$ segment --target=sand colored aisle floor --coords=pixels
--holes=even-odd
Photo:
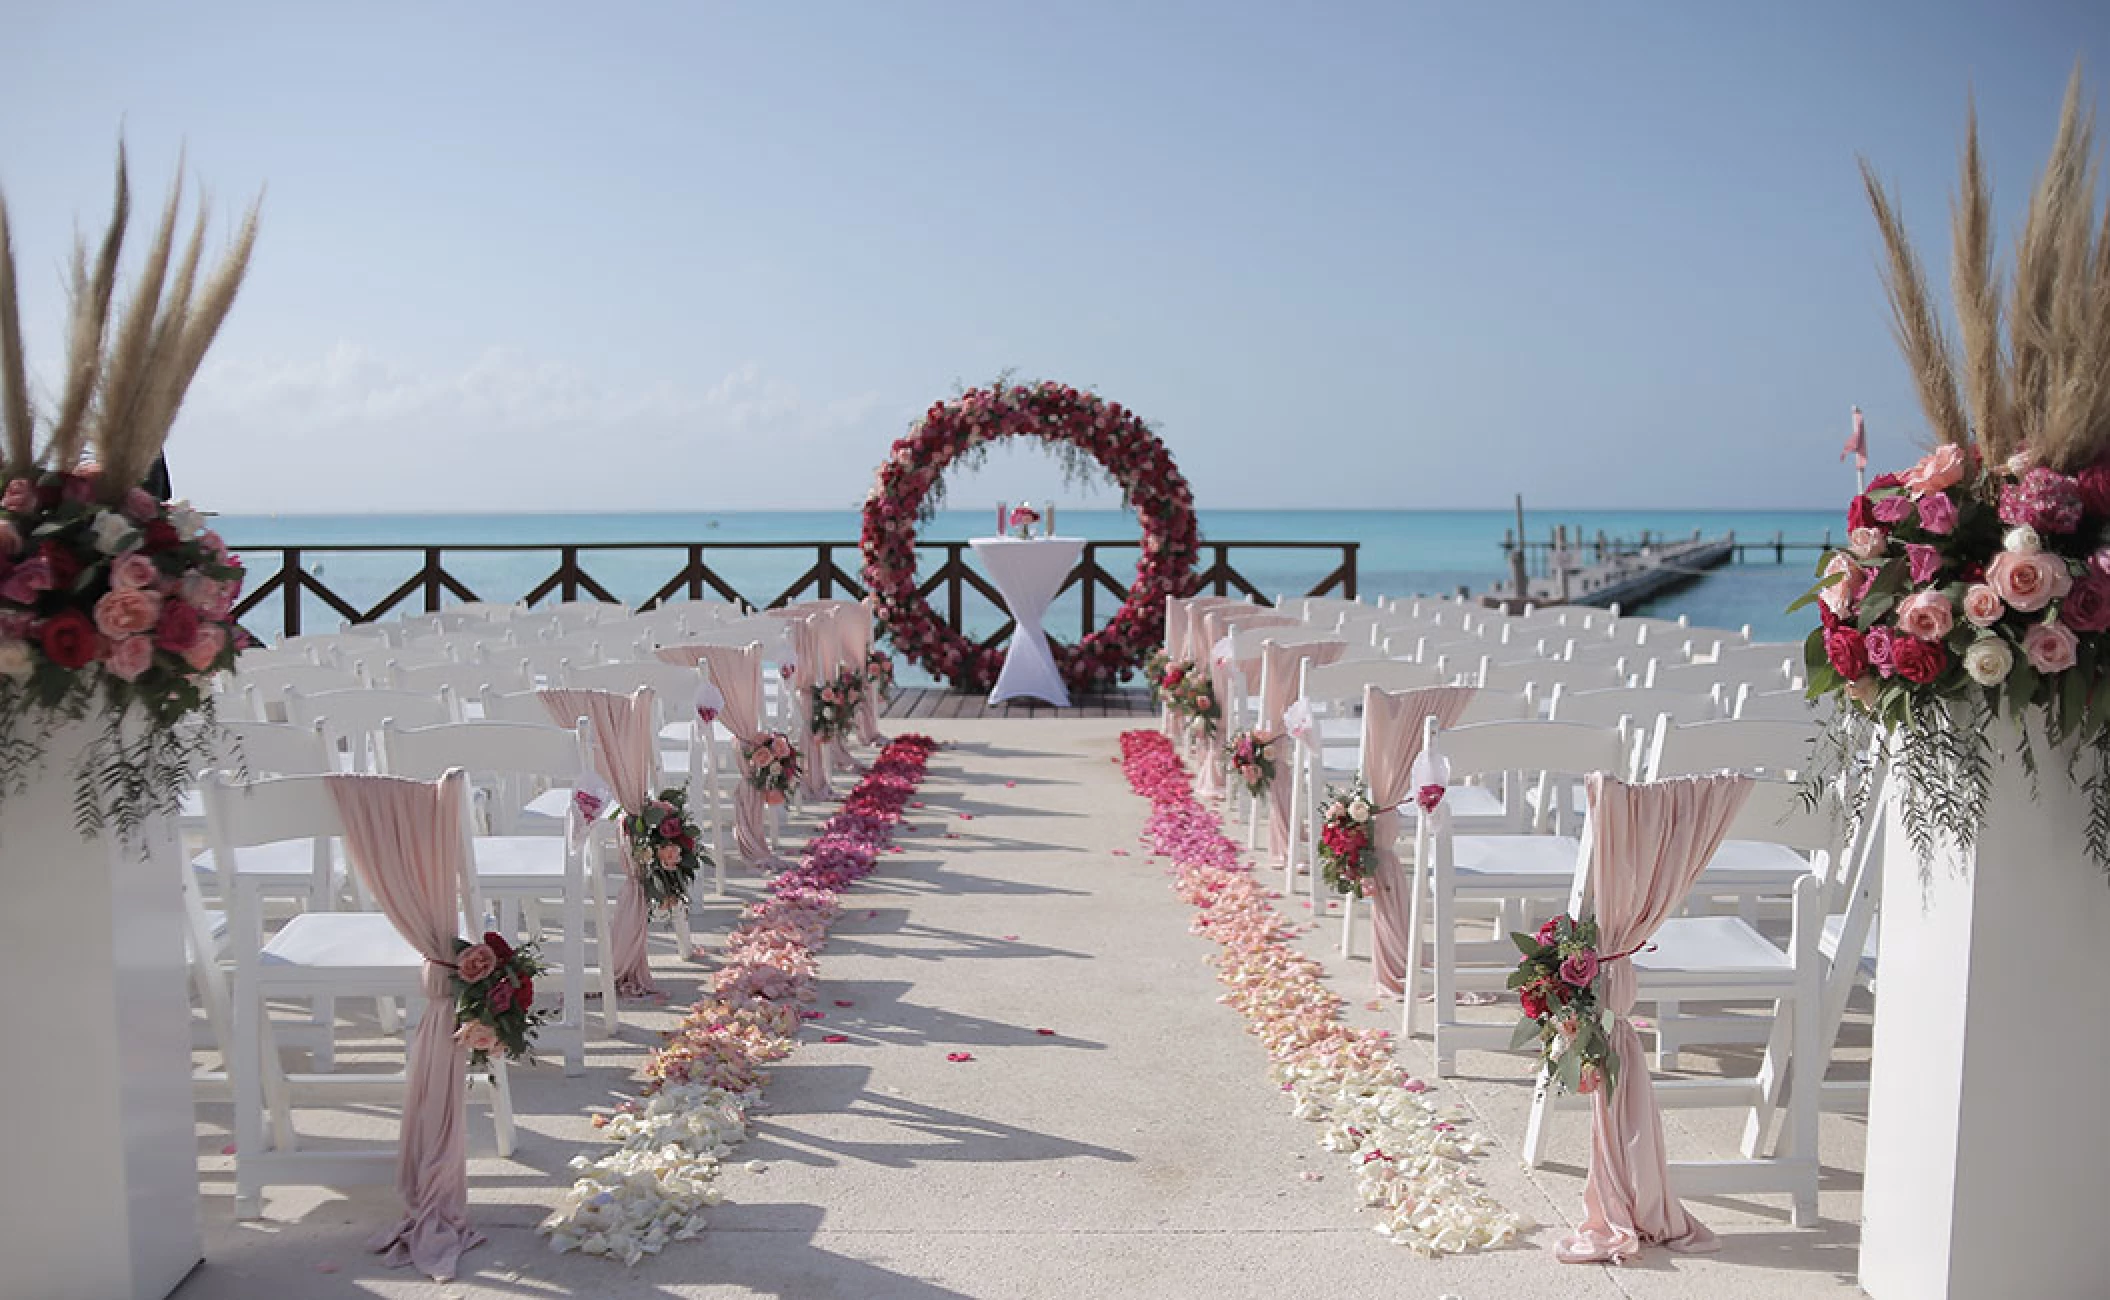
[[[522,1142],[512,1161],[492,1156],[487,1118],[472,1115],[472,1215],[492,1240],[464,1258],[464,1276],[442,1285],[383,1268],[359,1243],[392,1212],[389,1190],[272,1192],[262,1224],[233,1223],[222,1108],[203,1111],[209,1264],[178,1293],[182,1300],[304,1296],[1268,1297],[1805,1295],[1851,1293],[1853,1177],[1828,1179],[1824,1229],[1793,1231],[1779,1197],[1695,1207],[1727,1240],[1722,1256],[1698,1261],[1654,1253],[1623,1270],[1557,1265],[1543,1248],[1552,1230],[1488,1255],[1427,1261],[1374,1235],[1343,1159],[1318,1148],[1316,1127],[1293,1119],[1204,960],[1212,946],[1187,932],[1192,913],[1135,841],[1147,811],[1112,761],[1125,720],[987,720],[919,724],[945,742],[895,853],[851,893],[822,959],[821,1019],[774,1075],[752,1139],[737,1153],[706,1235],[631,1268],[550,1250],[531,1229],[559,1195],[570,1155],[598,1149],[588,1117],[634,1090],[630,1075],[672,1011],[636,1013],[624,1044],[601,1044],[584,1079],[565,1080],[553,1067],[515,1074]],[[1500,1144],[1477,1169],[1504,1204],[1541,1223],[1563,1224],[1578,1211],[1586,1120],[1568,1116],[1549,1170],[1528,1178],[1513,1158],[1528,1092],[1516,1059],[1467,1055],[1469,1079],[1439,1091],[1477,1111]],[[679,1002],[694,997],[709,964],[683,963],[659,934],[654,968]],[[1337,980],[1360,1016],[1368,995],[1365,963],[1337,964]],[[698,942],[707,949],[729,926],[734,905],[719,903],[699,917]],[[358,1119],[343,1131],[385,1136],[381,1120]],[[1331,950],[1331,925],[1308,942]]]

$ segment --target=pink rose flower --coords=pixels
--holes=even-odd
[[[1849,617],[1858,607],[1861,598],[1873,581],[1873,573],[1863,568],[1844,552],[1834,552],[1823,570],[1824,578],[1839,574],[1845,575],[1824,588],[1819,598],[1836,616]]]
[[[1910,595],[1898,604],[1896,614],[1899,628],[1904,632],[1925,641],[1938,641],[1947,635],[1953,626],[1953,608],[1948,598],[1939,591],[1923,590]]]
[[[2059,615],[2061,623],[2077,632],[2092,633],[2110,629],[2110,577],[2092,572],[2075,582],[2061,603]]]
[[[35,507],[37,499],[35,486],[26,479],[14,479],[7,484],[4,491],[0,491],[0,508],[12,513],[27,513]]]
[[[112,644],[107,656],[106,665],[113,674],[125,681],[135,681],[152,666],[154,647],[151,640],[144,636],[132,636],[119,639]]]
[[[1895,634],[1889,626],[1879,625],[1865,632],[1863,643],[1869,664],[1884,678],[1893,675],[1895,662],[1894,653]]]
[[[158,593],[143,589],[124,589],[107,592],[97,603],[94,612],[97,631],[114,639],[141,634],[153,628],[160,615],[163,599]]]
[[[1971,585],[1966,591],[1962,601],[1964,617],[1975,626],[1983,628],[1997,622],[2006,612],[2005,604],[1993,588],[1983,583]]]
[[[125,516],[137,523],[143,523],[158,516],[160,512],[160,505],[152,495],[141,488],[135,487],[128,490],[121,504],[121,509]]]
[[[1945,493],[1930,493],[1918,499],[1918,514],[1920,526],[1928,533],[1942,535],[1952,533],[1959,517],[1955,501]]]
[[[1932,580],[1940,571],[1943,561],[1940,551],[1934,546],[1909,542],[1906,546],[1911,580],[1915,584],[1925,584]]]
[[[208,623],[202,626],[190,647],[181,653],[185,662],[195,672],[204,673],[212,670],[227,647],[228,635],[223,626]]]
[[[1888,541],[1888,532],[1881,527],[1866,526],[1852,529],[1849,535],[1849,549],[1856,558],[1865,562],[1875,561],[1884,554]]]
[[[143,554],[132,552],[118,557],[112,564],[110,581],[113,589],[123,590],[155,588],[161,575],[153,561]]]
[[[55,576],[48,558],[40,554],[14,568],[0,584],[0,597],[18,605],[31,605],[41,593],[51,590],[55,583]]]
[[[2088,566],[2097,573],[2110,577],[2110,545],[2096,549],[2089,557]]]
[[[770,749],[772,753],[779,757],[789,756],[791,750],[787,739],[780,735],[772,737],[770,741]]]
[[[1564,982],[1575,988],[1585,988],[1595,979],[1599,965],[1598,955],[1592,950],[1585,949],[1569,955],[1562,963],[1559,974]]]
[[[1943,491],[1962,481],[1966,464],[1965,454],[1962,448],[1954,444],[1944,444],[1928,454],[1902,475],[1903,485],[1916,497]]]
[[[2050,601],[2064,596],[2071,587],[2071,578],[2063,558],[2041,551],[2031,552],[2001,551],[1987,567],[1986,581],[2007,605],[2021,612],[2033,612],[2043,609]]]
[[[1891,495],[1873,501],[1871,512],[1877,521],[1884,524],[1897,524],[1914,513],[1914,503],[1911,497],[1901,495]]]
[[[2057,622],[2042,622],[2030,627],[2024,635],[2023,650],[2030,664],[2039,674],[2049,675],[2063,672],[2073,667],[2077,657],[2078,639],[2072,630]]]
[[[495,1029],[483,1021],[474,1020],[460,1024],[454,1036],[455,1041],[469,1051],[489,1053],[500,1049],[501,1042]]]
[[[457,973],[463,981],[473,984],[485,979],[497,970],[498,962],[497,956],[489,946],[479,943],[464,949],[456,958]]]

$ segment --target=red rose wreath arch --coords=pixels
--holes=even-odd
[[[1032,437],[1088,455],[1115,481],[1142,524],[1141,559],[1126,600],[1109,622],[1074,645],[1055,642],[1054,653],[1066,684],[1076,691],[1102,690],[1137,668],[1162,639],[1165,597],[1188,593],[1199,547],[1191,490],[1161,442],[1131,410],[1070,386],[1046,382],[975,389],[931,407],[882,463],[865,506],[862,531],[863,575],[879,625],[898,651],[960,690],[983,691],[995,684],[1004,651],[979,645],[945,624],[930,609],[916,577],[915,529],[932,491],[956,457],[1007,437]]]

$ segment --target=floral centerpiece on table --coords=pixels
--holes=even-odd
[[[1376,811],[1365,783],[1359,775],[1345,788],[1330,788],[1320,813],[1318,854],[1323,880],[1334,893],[1364,898],[1369,876],[1367,857],[1372,847],[1372,824]]]
[[[1010,533],[1021,539],[1030,538],[1032,527],[1041,522],[1041,515],[1028,505],[1021,503],[1010,508],[1007,518],[1007,528]]]
[[[782,732],[767,731],[761,733],[741,746],[741,765],[747,781],[764,795],[765,802],[774,805],[784,803],[795,788],[801,773],[800,760],[796,749]]]
[[[191,505],[159,500],[141,487],[155,467],[185,392],[236,296],[256,234],[253,209],[219,266],[202,270],[204,219],[179,251],[174,232],[182,191],[172,194],[137,282],[122,310],[113,310],[116,272],[129,212],[128,181],[120,150],[113,217],[93,259],[79,246],[72,264],[68,353],[53,407],[38,411],[30,393],[5,203],[0,201],[0,561],[0,802],[28,788],[61,726],[94,718],[101,724],[73,769],[75,823],[84,838],[108,831],[130,841],[152,816],[173,814],[194,768],[220,750],[208,680],[230,666],[249,638],[233,621],[243,568]]]
[[[623,827],[629,846],[631,863],[646,901],[655,913],[670,915],[687,906],[690,887],[701,867],[710,864],[708,856],[699,849],[700,831],[689,812],[687,792],[679,787],[668,787],[646,802],[642,810],[624,815]]]
[[[471,1067],[486,1066],[492,1052],[502,1051],[507,1059],[532,1061],[532,1045],[538,1028],[550,1018],[550,1012],[534,1007],[534,978],[546,971],[536,944],[531,941],[515,946],[497,932],[486,932],[479,943],[457,937],[451,982],[456,996],[456,1040],[469,1050]]]
[[[1594,920],[1579,920],[1564,914],[1544,922],[1535,935],[1511,932],[1512,940],[1523,955],[1516,970],[1508,977],[1507,987],[1518,992],[1522,1013],[1510,1046],[1515,1051],[1534,1041],[1538,1042],[1542,1077],[1569,1091],[1588,1093],[1616,1086],[1619,1063],[1609,1041],[1610,1013],[1601,1007],[1596,987],[1605,960],[1597,950],[1598,931]]]
[[[1966,136],[1961,193],[1955,209],[1952,287],[1962,346],[1959,356],[1934,308],[1922,268],[1885,191],[1864,164],[1866,186],[1888,253],[1886,276],[1898,336],[1938,445],[1905,472],[1880,476],[1848,507],[1848,545],[1821,560],[1819,582],[1799,603],[1818,603],[1821,622],[1805,642],[1809,694],[1842,697],[1816,782],[1851,767],[1880,727],[1903,738],[1893,751],[1903,821],[1923,862],[1931,859],[1937,836],[1969,848],[1985,814],[1995,762],[1990,724],[2003,714],[2022,726],[2022,758],[2034,778],[2039,761],[2029,723],[2035,721],[2090,797],[2088,851],[2110,869],[2110,438],[2110,227],[2094,211],[2090,130],[2081,118],[2076,74],[2052,155],[2018,236],[2012,286],[2005,298],[1992,262],[1991,202],[1972,121]]]
[[[1264,796],[1276,775],[1276,762],[1268,750],[1277,738],[1259,730],[1244,730],[1233,735],[1225,746],[1225,755],[1232,771],[1255,799]]]
[[[807,721],[809,729],[815,737],[825,742],[846,737],[854,727],[854,709],[863,692],[862,678],[854,669],[844,668],[833,679],[813,685],[809,690]]]

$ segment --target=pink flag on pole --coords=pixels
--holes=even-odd
[[[1849,455],[1856,457],[1856,471],[1866,470],[1868,462],[1867,446],[1864,416],[1859,407],[1852,407],[1852,431],[1841,453],[1841,461]]]

